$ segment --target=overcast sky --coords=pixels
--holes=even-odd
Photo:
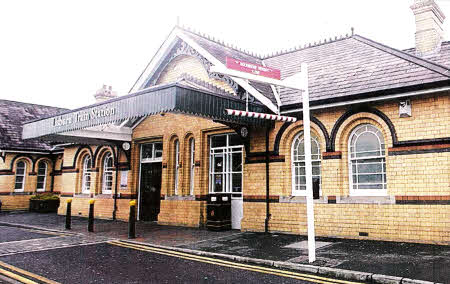
[[[25,102],[70,108],[80,107],[94,102],[93,93],[104,84],[111,85],[121,95],[125,95],[176,23],[177,15],[182,25],[186,25],[249,50],[264,54],[348,33],[353,25],[356,33],[396,48],[402,49],[414,46],[415,22],[410,6],[414,0],[374,0],[246,1],[241,0],[211,1],[149,1],[106,1],[20,0],[2,0],[0,4],[0,98]],[[435,0],[445,13],[450,18],[450,0]],[[450,19],[444,22],[445,40],[450,40]]]

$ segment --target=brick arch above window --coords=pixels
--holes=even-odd
[[[336,151],[336,143],[338,135],[349,121],[352,121],[354,118],[359,116],[359,118],[366,116],[370,117],[384,126],[383,129],[388,129],[389,135],[386,135],[388,133],[384,133],[386,139],[389,136],[392,142],[391,145],[396,145],[398,142],[396,131],[394,125],[387,115],[377,109],[366,106],[362,106],[357,108],[353,108],[344,113],[336,122],[331,132],[330,141],[330,148],[326,150],[332,152]]]
[[[299,120],[295,123],[294,124],[285,122],[279,129],[275,138],[274,145],[274,154],[276,155],[280,153],[280,148],[282,141],[282,140],[285,136],[284,133],[296,125],[303,124],[301,120],[303,116],[298,116]],[[320,131],[325,142],[325,147],[322,148],[324,149],[328,149],[330,141],[328,132],[325,126],[320,120],[315,117],[311,117],[311,122],[312,128],[316,125]]]
[[[295,124],[290,124],[284,132],[280,140],[278,148],[278,153],[281,155],[285,155],[286,158],[290,157],[291,153],[291,149],[294,139],[299,133],[303,131],[303,122],[298,120]],[[311,134],[317,137],[319,141],[321,151],[322,150],[326,149],[327,141],[327,137],[322,130],[320,126],[314,123],[311,123]]]
[[[343,154],[347,152],[347,148],[348,140],[351,134],[352,130],[356,127],[361,124],[371,124],[378,128],[382,133],[385,140],[386,147],[392,147],[394,144],[389,127],[381,118],[371,113],[367,113],[361,112],[351,116],[344,122],[341,125],[338,132],[335,134],[335,138],[334,147],[335,151],[341,151]]]

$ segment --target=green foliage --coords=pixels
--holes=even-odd
[[[39,194],[31,196],[30,199],[33,200],[59,200],[59,196],[51,193],[42,193],[44,194]]]

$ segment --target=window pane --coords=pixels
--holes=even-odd
[[[163,149],[163,144],[161,143],[154,143],[155,151],[155,158],[160,158],[162,157]]]
[[[360,184],[359,186],[358,184],[358,189],[383,189],[383,185],[381,184]]]
[[[312,175],[320,175],[320,167],[313,167],[312,170]]]
[[[214,160],[214,172],[217,173],[223,172],[223,157],[220,153],[220,155],[215,155]]]
[[[214,177],[214,192],[222,192],[223,189],[222,184],[222,174],[215,174]]]
[[[225,135],[221,135],[217,136],[212,136],[211,141],[211,146],[212,148],[219,147],[225,147],[226,145],[227,136]]]
[[[381,173],[382,171],[382,164],[380,163],[378,164],[358,164],[358,173]]]
[[[37,189],[43,189],[44,187],[44,183],[42,182],[38,182],[37,185]]]
[[[231,134],[230,136],[229,134],[229,146],[235,146],[242,145],[241,139],[240,139],[239,135],[235,134]]]
[[[236,174],[232,174],[232,192],[242,192],[242,174],[240,173]]]
[[[24,175],[25,171],[25,169],[24,168],[20,168],[18,167],[16,171],[16,174],[20,175]]]
[[[377,150],[379,151],[380,147],[380,142],[379,144],[378,137],[374,134],[369,132],[365,132],[359,137],[358,138],[356,142],[356,152],[370,151]]]
[[[17,183],[16,181],[15,185],[15,189],[22,189],[22,183]]]
[[[43,183],[45,180],[45,176],[38,176],[37,179],[38,184],[39,183]]]
[[[153,144],[144,144],[146,145],[142,145],[142,159],[152,159],[153,157],[153,153],[152,148],[153,150]]]
[[[358,175],[358,183],[381,183],[382,181],[382,175],[366,175],[362,174],[364,175]]]
[[[241,172],[242,170],[242,153],[233,153],[232,156],[232,171],[235,172]]]

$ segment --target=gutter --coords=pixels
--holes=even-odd
[[[358,99],[350,101],[326,104],[314,106],[310,106],[310,110],[324,109],[329,108],[341,106],[357,104],[369,102],[381,101],[405,97],[410,97],[422,95],[435,93],[439,92],[450,91],[450,87],[443,87],[439,88],[420,91],[415,91],[398,94],[382,96],[373,98]],[[302,111],[302,108],[292,109],[293,110],[282,111],[281,114],[286,114],[300,112]]]

